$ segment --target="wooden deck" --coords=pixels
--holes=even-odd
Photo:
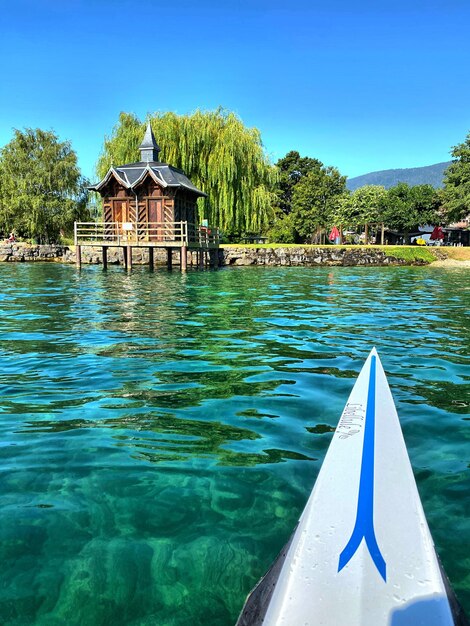
[[[122,223],[118,222],[76,222],[74,230],[75,245],[86,246],[108,246],[121,247],[125,246],[142,247],[176,248],[185,246],[192,249],[210,249],[219,247],[219,230],[182,221],[183,222],[163,222],[159,223],[137,222]]]
[[[132,248],[149,248],[149,263],[153,268],[153,249],[158,248],[163,248],[167,250],[167,265],[170,270],[172,266],[172,249],[180,249],[180,266],[183,271],[187,269],[187,257],[188,251],[196,251],[200,268],[204,267],[207,263],[208,252],[219,248],[219,230],[182,221],[175,222],[75,222],[74,229],[74,240],[76,248],[76,264],[81,267],[81,247],[102,247],[103,268],[107,268],[107,247],[122,247],[125,251],[125,265],[129,270],[132,266]]]

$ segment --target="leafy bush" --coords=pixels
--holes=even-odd
[[[274,243],[291,244],[297,243],[298,239],[298,234],[294,226],[292,214],[285,215],[276,221],[269,231],[268,234],[269,241]]]

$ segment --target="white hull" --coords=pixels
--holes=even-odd
[[[239,619],[238,625],[289,626],[453,626],[468,623],[455,601],[439,563],[420,500],[392,396],[378,355],[373,348],[358,378],[341,417],[314,487],[287,550],[250,596]]]

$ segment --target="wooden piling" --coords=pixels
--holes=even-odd
[[[187,271],[187,245],[186,247],[185,245],[181,247],[180,252],[180,263],[181,271]]]
[[[107,248],[108,247],[104,246],[102,248],[102,260],[103,270],[106,270],[108,265],[107,260]]]
[[[167,248],[167,268],[168,270],[172,270],[172,255],[173,251],[172,248]]]
[[[126,246],[126,254],[127,258],[126,267],[129,271],[130,270],[132,269],[132,246]]]
[[[81,261],[82,263],[81,256],[81,247],[80,245],[76,245],[76,266],[79,268],[81,268]]]
[[[152,270],[154,269],[154,249],[153,247],[149,247],[148,251],[149,259],[149,269]]]
[[[209,257],[211,266],[215,268],[219,268],[220,264],[219,254],[219,250],[218,248],[216,249],[211,249],[209,253]]]

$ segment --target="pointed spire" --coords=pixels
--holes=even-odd
[[[154,161],[158,161],[158,154],[161,150],[156,141],[151,127],[150,121],[148,121],[146,131],[142,142],[139,148],[141,155],[141,161],[146,162]]]

